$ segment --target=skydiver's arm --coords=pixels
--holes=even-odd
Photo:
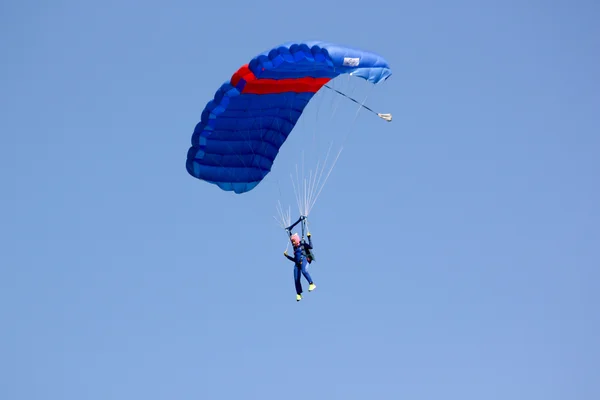
[[[294,261],[294,262],[296,261],[294,257],[290,256],[286,253],[284,253],[285,257],[289,259],[290,261]]]
[[[307,246],[309,249],[313,249],[312,240],[312,235],[308,236],[308,242]]]

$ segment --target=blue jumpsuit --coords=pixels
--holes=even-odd
[[[313,283],[312,279],[306,268],[308,263],[305,255],[303,251],[303,246],[312,249],[312,243],[309,237],[309,244],[302,243],[297,247],[294,248],[294,258],[286,254],[286,257],[290,260],[295,262],[294,272],[294,276],[295,286],[297,294],[301,294],[303,289],[301,283],[301,273],[305,278],[311,285]]]

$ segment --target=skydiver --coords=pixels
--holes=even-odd
[[[284,256],[295,263],[294,272],[294,276],[295,286],[297,294],[296,299],[299,302],[302,298],[302,293],[303,291],[301,283],[301,276],[302,274],[309,283],[309,293],[316,288],[316,286],[306,268],[308,263],[312,261],[314,257],[308,257],[304,254],[304,249],[312,249],[311,235],[308,232],[309,243],[302,243],[298,234],[294,233],[290,238],[294,251],[294,257],[288,255],[287,250],[284,252]],[[312,256],[312,252],[308,253]],[[306,259],[309,258],[311,261]]]

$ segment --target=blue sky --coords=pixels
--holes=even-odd
[[[60,1],[6,1],[0,7],[2,180],[0,250],[0,397],[4,399],[305,399],[600,399],[598,260],[599,247],[600,55],[599,5],[592,1],[493,1],[347,2],[219,2],[178,1],[159,3],[123,0],[98,3]],[[289,40],[319,39],[381,52],[393,67],[393,77],[370,92],[368,104],[395,117],[390,125],[365,112],[354,119],[355,105],[339,98],[307,110],[306,119],[285,144],[268,179],[253,191],[239,197],[193,178],[184,169],[191,134],[202,110],[220,84],[256,54]],[[332,135],[347,135],[343,153],[309,217],[318,261],[310,268],[318,288],[296,303],[291,263],[284,259],[285,235],[272,218],[281,192],[291,194],[289,176],[312,129]],[[321,142],[309,152],[321,156],[328,146]]]

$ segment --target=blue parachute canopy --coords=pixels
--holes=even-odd
[[[207,104],[193,133],[187,156],[186,168],[189,174],[197,178],[219,186],[222,190],[244,193],[254,189],[270,171],[277,154],[298,120],[307,104],[323,85],[341,74],[351,74],[374,84],[386,80],[392,73],[386,60],[378,54],[358,49],[316,41],[286,43],[258,55],[235,72],[229,81],[223,84]]]

